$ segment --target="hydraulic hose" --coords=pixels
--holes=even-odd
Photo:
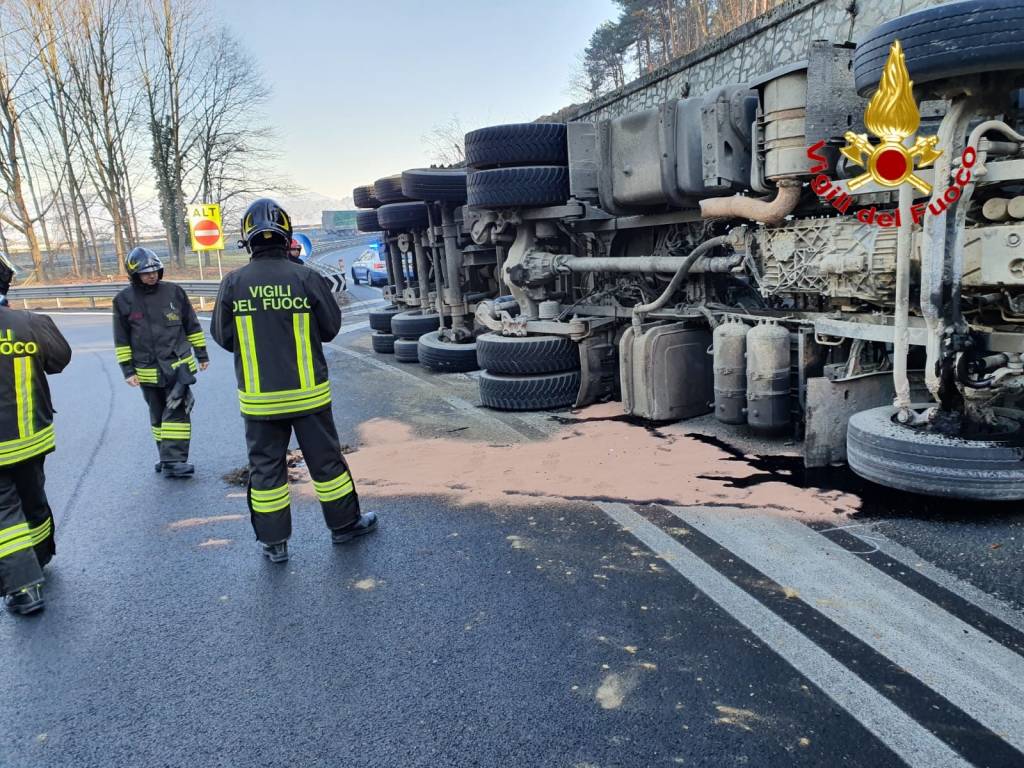
[[[651,303],[633,306],[632,323],[636,333],[638,333],[645,317],[649,313],[662,308],[679,288],[687,276],[693,264],[702,256],[714,248],[730,243],[730,235],[721,235],[705,241],[692,250],[677,270],[669,284],[659,297]]]

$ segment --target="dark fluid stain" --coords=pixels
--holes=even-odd
[[[846,466],[819,468],[806,468],[800,456],[765,455],[749,454],[717,437],[695,433],[687,433],[687,437],[715,447],[727,454],[722,460],[741,463],[758,471],[746,477],[729,478],[711,475],[699,475],[703,479],[715,480],[729,487],[744,489],[767,483],[785,483],[798,488],[823,491],[837,491],[854,495],[861,499],[861,507],[854,517],[916,518],[952,522],[976,521],[1022,515],[1021,502],[982,502],[924,496],[881,486],[861,478]]]

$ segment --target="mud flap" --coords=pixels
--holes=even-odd
[[[619,373],[618,350],[609,333],[598,333],[578,342],[581,366],[581,383],[575,406],[577,408],[615,398],[619,390]]]

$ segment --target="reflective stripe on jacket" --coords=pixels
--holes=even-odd
[[[55,446],[52,403],[46,375],[60,373],[71,360],[71,348],[50,317],[4,307],[0,309],[0,466],[12,465],[52,451]]]
[[[122,290],[114,299],[113,331],[116,357],[125,378],[136,375],[142,385],[168,386],[172,379],[172,372],[180,365],[187,364],[192,372],[198,371],[198,362],[208,361],[205,337],[193,307],[185,291],[179,285],[161,280],[156,286],[149,288],[134,284]]]
[[[218,344],[234,354],[241,412],[247,418],[267,420],[314,412],[331,404],[327,365],[322,348],[323,342],[333,339],[340,328],[341,312],[328,284],[318,272],[288,260],[283,247],[258,251],[249,264],[229,274],[222,283],[211,324],[211,333]]]

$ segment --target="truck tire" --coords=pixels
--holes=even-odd
[[[391,306],[381,310],[371,311],[368,314],[368,320],[370,328],[381,333],[392,334],[391,324],[392,318],[402,312],[399,307]]]
[[[466,171],[463,167],[452,169],[413,169],[402,172],[402,191],[405,196],[412,199],[433,202],[448,202],[460,204],[466,202]]]
[[[579,371],[573,371],[524,376],[501,375],[486,371],[481,374],[479,382],[481,403],[485,406],[493,409],[522,411],[561,408],[574,404],[580,388],[581,376]]]
[[[425,313],[420,309],[402,312],[391,318],[391,332],[401,339],[418,340],[423,334],[438,330],[440,325],[440,319],[437,313],[429,312]]]
[[[989,72],[1005,73],[1024,69],[1024,47],[1020,42],[1020,30],[1024,24],[1024,5],[1018,0],[970,0],[930,8],[898,17],[875,28],[857,44],[853,59],[855,84],[859,95],[867,95],[877,87],[893,41],[898,38],[904,50],[907,68],[915,86],[965,75]]]
[[[396,337],[390,334],[378,332],[371,335],[371,344],[374,351],[383,354],[394,354]]]
[[[576,370],[580,369],[578,345],[566,337],[551,335],[519,337],[507,337],[494,333],[487,333],[477,338],[477,359],[481,368],[491,373],[516,375],[549,373]]]
[[[472,171],[467,179],[467,202],[469,206],[487,208],[532,207],[563,204],[569,198],[569,178],[567,166],[534,166]]]
[[[376,232],[383,231],[377,217],[377,210],[356,210],[356,229],[362,232]]]
[[[372,185],[359,186],[353,189],[353,203],[357,208],[366,209],[373,209],[378,207],[382,204],[374,196],[374,189]]]
[[[419,361],[418,352],[418,340],[413,340],[396,338],[393,348],[396,361],[406,363],[415,363]]]
[[[425,368],[432,371],[444,373],[468,372],[478,369],[475,343],[452,343],[440,340],[439,332],[435,330],[420,336],[418,352],[420,364]]]
[[[1005,441],[952,438],[903,426],[894,421],[895,407],[885,406],[855,413],[850,419],[847,436],[847,458],[850,468],[859,476],[886,487],[932,496],[977,500],[1019,500],[1024,498],[1024,412],[996,408],[996,414],[1017,426],[1015,438]],[[915,410],[928,406],[915,404]]]
[[[395,231],[418,230],[427,228],[429,223],[427,205],[424,201],[390,203],[383,205],[376,210],[377,218],[382,228],[389,231]]]
[[[492,126],[467,133],[465,137],[465,156],[467,166],[474,169],[486,169],[501,166],[532,165],[567,165],[567,148],[566,125],[562,123],[527,123]]]
[[[375,198],[382,204],[401,202],[409,202],[409,199],[403,195],[401,187],[401,175],[395,175],[379,179],[373,184]]]

